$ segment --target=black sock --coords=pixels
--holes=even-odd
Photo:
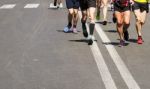
[[[82,25],[82,29],[85,30],[86,30],[86,21],[81,20]]]
[[[95,27],[95,23],[90,23],[89,27],[90,29],[90,35],[93,35]]]
[[[54,6],[56,6],[57,2],[58,1],[54,0]]]
[[[73,28],[76,28],[76,25],[73,25]]]
[[[67,26],[69,27],[67,28],[71,28],[72,24],[70,21]]]

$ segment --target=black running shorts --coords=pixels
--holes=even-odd
[[[130,5],[126,6],[121,6],[116,3],[114,3],[114,11],[124,12],[125,11],[131,10],[131,6]]]
[[[80,7],[82,11],[86,10],[91,7],[96,7],[96,0],[79,0],[80,2]]]
[[[79,0],[66,0],[66,3],[67,9],[71,9],[71,8],[75,9],[79,9],[80,4],[79,6]]]
[[[141,12],[146,11],[148,14],[149,10],[149,6],[148,3],[143,3],[135,2],[133,6],[132,7],[133,11],[134,10],[140,9]]]

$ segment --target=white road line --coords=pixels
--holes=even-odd
[[[108,68],[102,55],[98,47],[96,42],[94,40],[93,45],[90,46],[91,49],[94,56],[94,58],[98,67],[101,77],[104,83],[106,89],[117,89],[116,85],[115,84],[114,80],[113,80]],[[79,12],[79,17],[81,17],[81,12]],[[88,25],[87,27],[88,32],[89,30]]]
[[[138,85],[129,71],[125,64],[122,60],[118,53],[117,52],[113,45],[105,45],[105,46],[107,49],[114,62],[118,69],[121,75],[129,89],[140,89],[139,85]],[[101,25],[96,24],[95,26],[96,30],[98,33],[100,37],[104,43],[110,43],[111,42],[100,26]]]
[[[101,75],[101,77],[104,83],[106,89],[117,89],[117,88],[113,79],[112,78],[112,77],[107,66],[101,53],[98,47],[96,42],[93,42],[93,43],[90,47],[94,56],[94,58],[98,67],[99,71]]]
[[[2,6],[1,5],[0,9],[11,9],[15,7],[17,5],[15,4],[6,4]]]
[[[23,8],[38,8],[39,6],[39,4],[28,4]]]

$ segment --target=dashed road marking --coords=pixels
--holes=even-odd
[[[23,8],[38,8],[40,4],[28,4]]]
[[[1,9],[11,9],[15,7],[17,5],[15,4],[4,4],[6,5],[2,5],[0,8]]]

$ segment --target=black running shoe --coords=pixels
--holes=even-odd
[[[125,32],[124,30],[124,38],[127,42],[129,39],[129,34],[127,29]]]
[[[88,40],[88,45],[92,45],[93,44],[93,40],[91,39]]]
[[[107,25],[107,21],[103,21],[103,25]]]

